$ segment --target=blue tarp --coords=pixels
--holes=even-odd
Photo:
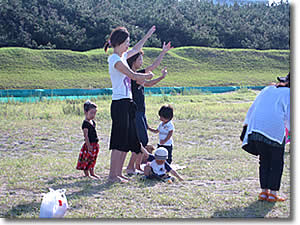
[[[104,89],[32,89],[12,90],[0,90],[0,97],[22,97],[41,96],[75,96],[96,95],[111,95],[112,93],[112,89],[110,88],[106,88]]]
[[[0,102],[14,101],[29,102],[33,102],[42,100],[47,99],[71,99],[86,98],[97,97],[103,95],[112,95],[112,88],[105,88],[103,89],[28,89],[0,90]],[[194,93],[198,92],[209,93],[222,93],[234,91],[244,88],[256,90],[261,90],[266,86],[245,86],[241,87],[237,86],[226,86],[224,87],[219,86],[215,87],[157,87],[145,88],[145,95],[166,95],[178,93]]]

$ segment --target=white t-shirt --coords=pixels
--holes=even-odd
[[[249,109],[245,119],[244,124],[248,124],[247,130],[243,142],[243,146],[248,143],[248,135],[253,132],[257,132],[263,135],[271,140],[276,142],[282,145],[285,135],[285,128],[290,129],[290,88],[282,87],[268,86],[262,90],[253,103]]]
[[[108,57],[109,69],[109,73],[111,78],[112,86],[112,100],[117,100],[121,99],[128,98],[132,99],[131,84],[131,79],[121,72],[115,68],[115,64],[119,61],[120,61],[129,68],[128,64],[127,63],[127,52],[123,53],[122,57],[114,53]]]
[[[156,175],[165,175],[166,173],[171,171],[172,169],[170,165],[169,165],[167,161],[164,161],[166,162],[160,165],[157,164],[155,158],[155,156],[151,154],[150,154],[147,160],[149,162],[151,162],[150,165],[153,171]]]
[[[159,165],[157,164],[155,160],[153,160],[150,164],[151,167],[154,173],[158,175],[162,175],[166,174],[165,164]]]
[[[159,140],[164,140],[167,136],[169,132],[173,130],[173,133],[175,129],[173,124],[172,121],[170,121],[165,124],[164,125],[162,121],[157,128],[159,132]],[[169,146],[173,145],[173,140],[172,135],[171,138],[163,145]]]

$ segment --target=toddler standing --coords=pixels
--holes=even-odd
[[[85,171],[83,172],[86,177],[94,176],[92,177],[99,179],[99,176],[96,175],[94,169],[96,162],[97,157],[99,150],[99,146],[98,142],[99,140],[97,136],[96,128],[96,124],[94,120],[97,110],[97,105],[89,100],[84,103],[84,107],[85,119],[82,124],[82,128],[85,142],[82,147],[80,152],[76,169]]]
[[[173,123],[172,124],[173,112],[173,107],[170,105],[165,105],[160,108],[158,115],[159,114],[161,122],[156,130],[149,127],[148,128],[151,132],[158,133],[159,133],[159,142],[158,147],[164,147],[168,152],[168,157],[167,161],[170,165],[172,161],[173,140],[172,136],[175,129]]]

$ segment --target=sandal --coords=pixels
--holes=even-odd
[[[132,176],[138,174],[134,171],[136,170],[130,170],[126,169],[126,172],[128,176]]]
[[[261,192],[259,195],[259,200],[266,201],[264,200],[268,200],[269,193],[267,192]]]
[[[135,172],[127,172],[127,175],[130,177],[138,174]]]
[[[135,171],[136,175],[143,175],[144,173],[144,171],[137,169],[136,168],[136,173]]]
[[[277,195],[277,196],[273,194],[269,194],[268,197],[267,201],[270,202],[282,202],[286,200],[286,199],[281,197]],[[269,197],[274,197],[272,198]]]

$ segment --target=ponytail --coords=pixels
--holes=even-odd
[[[113,48],[120,45],[121,44],[129,37],[129,33],[125,27],[118,27],[112,31],[109,38],[105,44],[104,45],[104,50],[106,53],[109,47],[110,46],[114,47]]]
[[[107,51],[110,46],[110,40],[109,40],[105,42],[104,47],[104,51],[107,52]]]

